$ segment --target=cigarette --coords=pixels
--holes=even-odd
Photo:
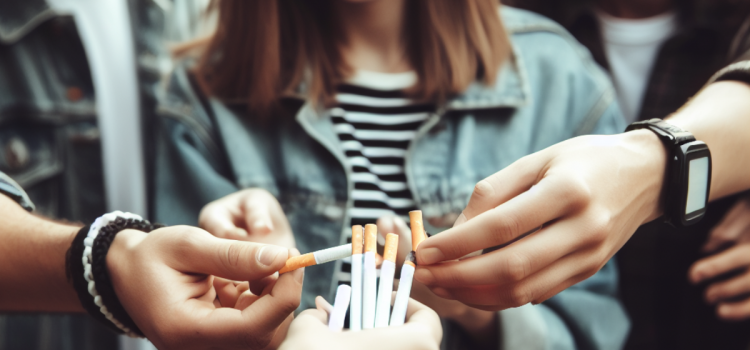
[[[352,226],[352,251],[351,274],[351,290],[350,319],[350,331],[358,331],[362,329],[362,296],[363,282],[362,278],[363,252],[363,242],[364,228],[360,225]]]
[[[352,255],[352,244],[347,244],[345,245],[329,248],[306,254],[290,258],[286,262],[284,267],[278,272],[281,274],[304,267],[321,264],[332,261],[342,259]]]
[[[399,285],[394,304],[390,321],[390,326],[399,326],[404,324],[405,320],[406,312],[411,290],[416,260],[414,252],[410,252],[407,256],[402,267]]]
[[[343,284],[338,286],[334,304],[332,312],[330,313],[329,322],[329,329],[338,332],[342,331],[344,324],[347,310],[349,305],[352,288],[348,285]]]
[[[395,271],[395,264],[398,248],[398,234],[389,233],[386,237],[384,256],[384,260],[381,266],[380,283],[378,293],[375,320],[375,328],[386,327],[389,325],[391,298],[393,287],[393,283]]]
[[[364,256],[363,279],[362,304],[362,329],[369,329],[374,328],[376,304],[376,294],[377,276],[375,260],[377,236],[377,226],[373,224],[366,224],[364,231]]]
[[[426,239],[426,235],[423,223],[421,210],[415,210],[409,212],[411,232],[412,232],[412,251],[416,252],[419,245]]]

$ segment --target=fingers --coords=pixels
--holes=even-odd
[[[221,278],[215,277],[213,280],[213,284],[216,294],[221,306],[226,307],[234,307],[236,304],[241,294],[247,290],[247,288],[243,288],[248,284],[244,282],[242,287],[238,287],[237,283],[233,281]]]
[[[315,299],[316,308],[319,310],[324,311],[326,314],[326,323],[327,321],[327,317],[331,314],[333,310],[333,306],[329,303],[321,296],[317,296]]]
[[[468,204],[454,224],[454,226],[460,225],[486,211],[494,208],[527,190],[539,180],[539,175],[547,161],[547,157],[544,156],[544,152],[540,152],[520,159],[504,169],[482,180],[476,184]]]
[[[243,293],[238,302],[240,306],[250,305],[241,310],[230,308],[220,308],[212,310],[195,325],[197,334],[201,340],[218,347],[221,345],[257,349],[264,348],[273,340],[277,330],[298,306],[300,302],[304,269],[298,270],[282,275],[268,294],[264,295],[249,303],[243,301],[244,296],[253,297],[247,292]]]
[[[304,274],[304,268],[302,268],[280,276],[270,293],[261,297],[249,307],[242,311],[243,316],[248,323],[250,329],[259,334],[272,334],[277,327],[299,306],[301,297]]]
[[[739,302],[729,303],[721,303],[717,309],[717,313],[720,318],[727,320],[737,321],[746,319],[750,318],[750,299],[746,299]]]
[[[443,298],[457,300],[476,308],[490,311],[518,307],[533,302],[538,303],[583,280],[594,274],[600,267],[589,251],[582,251],[563,258],[542,270],[533,274],[518,282],[504,284],[482,285],[455,288],[435,287],[431,289],[435,294]]]
[[[248,230],[249,235],[263,235],[271,233],[274,229],[273,219],[271,215],[271,210],[277,208],[268,208],[271,206],[278,206],[276,199],[269,193],[265,191],[256,191],[244,198],[241,204],[244,213],[245,224]]]
[[[734,278],[724,281],[715,283],[709,286],[706,292],[706,300],[710,303],[715,303],[719,301],[743,295],[750,292],[750,271],[746,271],[746,272]]]
[[[452,228],[438,235],[429,238],[420,245],[417,255],[419,265],[430,265],[441,261],[457,259],[469,253],[509,242],[523,234],[537,228],[545,223],[558,218],[568,213],[576,211],[587,204],[590,199],[590,189],[580,181],[561,178],[545,178],[532,188],[525,192],[513,198],[496,208],[488,210],[463,224]]]
[[[742,199],[737,202],[721,221],[711,232],[708,240],[702,249],[706,252],[711,252],[716,250],[727,244],[738,241],[741,236],[750,234],[750,206],[747,200]]]
[[[397,266],[403,263],[406,256],[412,249],[411,242],[411,232],[404,220],[396,216],[386,216],[378,219],[376,223],[378,227],[379,235],[385,236],[388,233],[394,233],[399,236],[398,245],[399,246],[396,260]]]
[[[248,236],[248,232],[244,229],[238,226],[240,219],[239,203],[233,205],[236,201],[229,198],[223,198],[223,199],[210,203],[203,208],[199,216],[199,226],[217,237],[229,239],[242,240]],[[231,207],[236,206],[236,208]]]
[[[325,310],[317,309],[309,309],[302,312],[298,315],[296,319],[293,323],[293,325],[299,321],[299,323],[304,323],[307,325],[305,327],[320,325],[326,328],[327,323],[328,315]]]
[[[585,243],[577,232],[583,232],[585,228],[576,220],[568,220],[553,224],[504,248],[486,254],[457,261],[446,262],[439,264],[418,267],[414,278],[425,284],[433,286],[455,287],[471,285],[494,284],[506,284],[520,281],[575,251]]]
[[[171,240],[167,244],[171,251],[171,265],[183,272],[208,274],[238,281],[251,281],[258,280],[273,274],[284,266],[289,254],[286,248],[270,245],[216,238],[204,231],[188,227],[171,227],[168,235],[164,235],[163,239]]]
[[[279,276],[278,272],[271,275],[257,280],[253,280],[249,281],[249,288],[253,294],[257,295],[261,295],[267,288],[275,283]],[[300,255],[300,252],[295,248],[289,249],[289,254],[288,259]]]
[[[750,265],[750,244],[740,244],[715,255],[704,258],[695,263],[691,268],[689,274],[690,280],[695,283],[714,277],[737,268]]]

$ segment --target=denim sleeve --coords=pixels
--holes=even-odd
[[[34,211],[34,206],[25,191],[14,181],[8,176],[0,171],[0,194],[6,195],[15,201],[25,209],[28,211]]]
[[[239,190],[222,169],[221,163],[217,159],[215,152],[211,152],[200,136],[196,128],[178,118],[166,117],[161,117],[159,135],[157,142],[154,170],[155,177],[154,186],[154,214],[157,221],[170,225],[180,224],[197,225],[200,211],[205,204]]]
[[[604,135],[611,134],[615,134],[624,132],[627,126],[623,118],[617,102],[613,101],[605,110],[598,121],[591,134],[600,134]]]
[[[500,342],[500,349],[578,349],[582,350],[597,349],[619,349],[623,347],[629,330],[629,322],[626,313],[617,296],[618,287],[616,262],[613,258],[595,275],[569,288],[539,305],[528,304],[518,308],[510,309],[499,312]]]

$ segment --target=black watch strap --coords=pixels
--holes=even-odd
[[[668,152],[671,152],[672,147],[680,145],[688,142],[695,141],[695,137],[690,133],[660,119],[656,118],[648,120],[631,123],[626,129],[626,132],[639,129],[649,129],[655,133],[665,145]]]

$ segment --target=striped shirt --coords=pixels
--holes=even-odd
[[[345,153],[353,184],[352,198],[353,206],[350,210],[351,225],[363,225],[376,222],[379,217],[397,215],[408,221],[408,212],[417,209],[404,172],[404,156],[417,131],[422,124],[435,109],[434,104],[417,103],[406,96],[404,90],[416,84],[416,74],[412,72],[396,74],[358,71],[352,79],[337,88],[336,99],[337,105],[331,112],[333,125]],[[338,284],[350,282],[350,259],[344,259],[341,270],[336,277]],[[351,230],[346,228],[347,241],[351,242]]]

